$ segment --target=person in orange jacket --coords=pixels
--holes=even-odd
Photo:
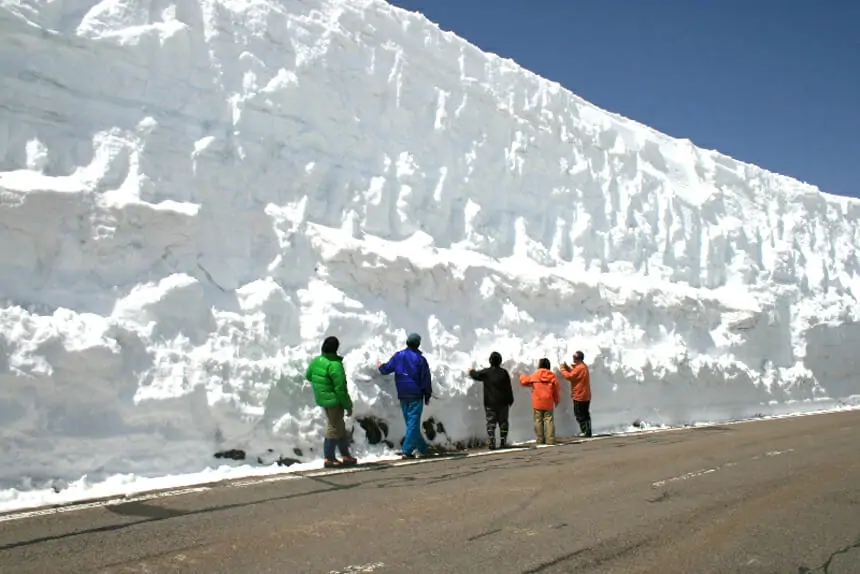
[[[591,393],[589,369],[584,362],[584,352],[577,350],[573,356],[573,366],[568,366],[566,362],[561,363],[561,373],[564,378],[571,383],[571,393],[574,409],[574,415],[580,427],[581,432],[584,437],[592,437],[592,431],[590,411]]]
[[[541,358],[538,364],[538,369],[530,375],[520,374],[520,385],[532,388],[532,401],[535,431],[537,444],[546,444],[550,445],[555,443],[554,408],[558,405],[560,398],[558,379],[552,371],[549,359]]]

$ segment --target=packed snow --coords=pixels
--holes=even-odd
[[[186,473],[265,473],[319,465],[324,421],[302,374],[326,335],[339,336],[355,405],[354,448],[361,457],[392,455],[404,431],[391,377],[380,377],[374,365],[403,346],[407,332],[419,332],[434,375],[435,398],[425,410],[428,439],[444,446],[484,437],[480,387],[463,373],[497,349],[513,373],[532,370],[543,355],[556,364],[581,348],[592,371],[594,432],[717,421],[829,408],[857,402],[860,340],[857,299],[860,288],[860,203],[676,139],[590,104],[568,91],[382,0],[74,0],[0,0],[0,380],[0,506],[10,508],[62,500],[65,485],[127,484]],[[512,412],[512,441],[533,438],[528,390],[519,388]],[[567,391],[556,415],[557,433],[572,436],[576,427]],[[244,450],[245,460],[214,457],[229,450]],[[47,489],[61,490],[55,499],[35,495]]]

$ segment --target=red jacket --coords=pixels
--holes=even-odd
[[[587,365],[583,362],[571,366],[568,370],[561,366],[560,370],[563,377],[571,383],[572,397],[574,401],[591,401],[590,374]]]
[[[539,368],[537,371],[530,375],[520,375],[520,385],[532,388],[532,405],[534,409],[541,410],[553,410],[560,400],[558,379],[552,371],[548,369]]]

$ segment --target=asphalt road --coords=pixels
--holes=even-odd
[[[860,411],[587,441],[576,444],[414,464],[229,488],[0,523],[0,571],[4,574],[51,573],[134,573],[329,574],[333,572],[519,574],[542,572],[691,574],[702,573],[860,573]]]

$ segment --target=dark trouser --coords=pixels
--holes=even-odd
[[[505,447],[509,428],[509,405],[500,405],[491,407],[485,406],[486,422],[487,433],[489,439],[488,443],[490,448],[495,448],[495,428],[498,424],[500,432],[500,446]]]
[[[590,408],[590,401],[579,401],[573,400],[574,411],[574,415],[579,425],[582,435],[586,437],[591,437],[592,435]]]
[[[334,460],[336,447],[344,458],[351,458],[348,445],[348,439],[344,420],[345,410],[339,406],[334,407],[328,407],[324,409],[326,415],[327,423],[324,445],[324,457],[329,460]]]

